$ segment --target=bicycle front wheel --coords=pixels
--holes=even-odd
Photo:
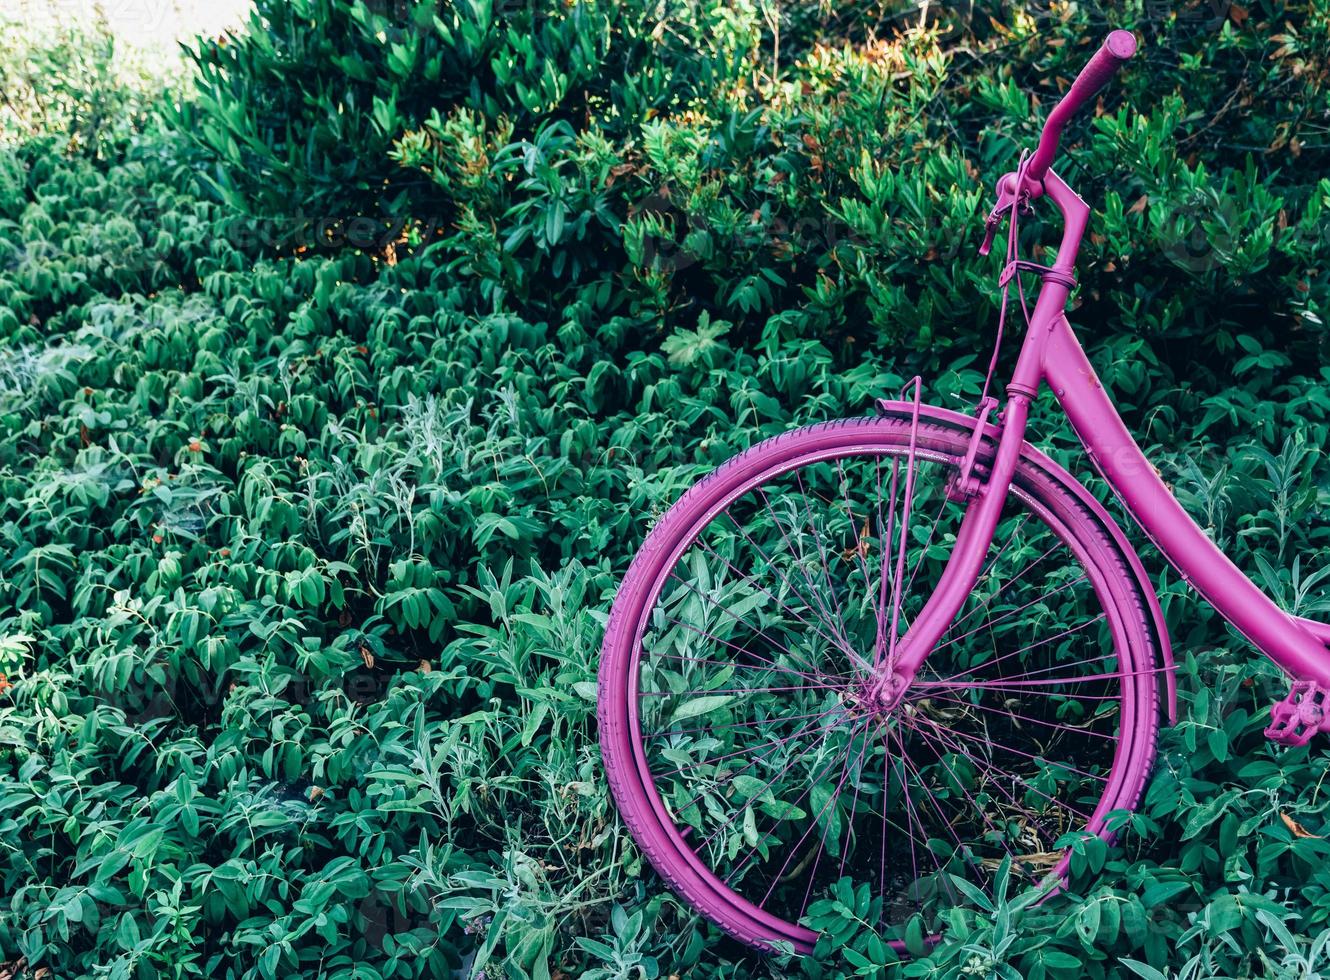
[[[1154,647],[1141,595],[1108,530],[1068,489],[1032,463],[1021,462],[975,591],[902,699],[885,708],[868,681],[923,606],[947,561],[964,508],[948,491],[969,443],[969,432],[924,418],[913,433],[909,418],[860,418],[812,426],[767,440],[725,464],[686,493],[653,528],[615,598],[601,657],[599,705],[602,750],[611,788],[628,828],[657,870],[692,907],[735,937],[758,948],[812,951],[819,898],[868,891],[871,922],[898,951],[939,934],[948,909],[966,903],[959,878],[987,891],[1002,861],[1033,882],[1057,881],[1067,870],[1067,835],[1079,831],[1108,837],[1107,815],[1137,805],[1153,762],[1158,719]]]

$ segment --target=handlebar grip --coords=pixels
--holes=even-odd
[[[1070,88],[1050,114],[1045,124],[1038,147],[1025,172],[1029,178],[1038,181],[1043,179],[1052,163],[1063,128],[1073,115],[1093,97],[1136,52],[1137,42],[1133,33],[1126,30],[1114,30],[1109,34],[1104,43],[1077,77]]]

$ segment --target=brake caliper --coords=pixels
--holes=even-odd
[[[1317,732],[1330,732],[1330,691],[1311,681],[1303,680],[1294,682],[1285,698],[1273,705],[1271,711],[1271,722],[1264,732],[1265,736],[1275,743],[1286,746],[1299,746],[1308,744]]]
[[[981,481],[974,473],[975,462],[980,442],[983,435],[989,414],[997,407],[997,400],[989,395],[981,399],[975,414],[975,424],[966,453],[959,469],[948,482],[946,490],[947,498],[955,502],[962,502],[981,493],[983,486]]]

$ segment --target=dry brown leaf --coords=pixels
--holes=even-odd
[[[1309,832],[1298,822],[1292,818],[1286,813],[1281,812],[1280,815],[1283,822],[1293,834],[1295,838],[1308,839],[1323,839],[1322,835],[1316,835]]]
[[[1144,211],[1149,203],[1149,195],[1143,195],[1129,208],[1128,213],[1133,214],[1138,214]]]
[[[611,167],[607,177],[604,182],[606,187],[612,186],[621,177],[633,173],[638,169],[636,164],[629,162],[624,162]]]
[[[842,556],[844,560],[849,561],[853,560],[856,553],[861,559],[866,559],[870,551],[871,541],[869,522],[866,517],[856,545],[843,551]]]
[[[1053,867],[1062,859],[1064,852],[1038,852],[1021,855],[1013,855],[1015,862],[1029,864],[1039,867]],[[993,869],[998,868],[1004,859],[1000,858],[982,858],[981,862],[984,866]]]

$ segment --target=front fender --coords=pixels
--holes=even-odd
[[[1167,720],[1170,725],[1177,721],[1177,685],[1175,667],[1168,631],[1153,583],[1147,575],[1139,557],[1119,525],[1108,511],[1074,476],[1029,442],[1024,442],[1021,449],[1021,458],[1054,480],[1084,505],[1107,530],[1135,579],[1150,616],[1150,622],[1166,679],[1167,707]],[[923,404],[918,407],[919,415],[931,422],[968,433],[973,433],[976,422],[974,417],[953,410]],[[916,407],[913,401],[881,399],[876,402],[878,414],[908,419],[913,417]],[[1001,431],[997,425],[984,423],[982,437],[996,447]]]

